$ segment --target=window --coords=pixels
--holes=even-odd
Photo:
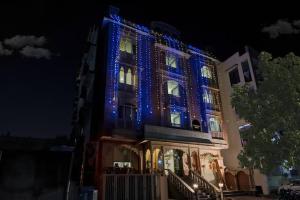
[[[176,57],[175,56],[167,55],[166,56],[166,65],[172,67],[173,68],[177,68]]]
[[[212,104],[213,102],[213,100],[212,95],[210,91],[208,93],[207,90],[205,90],[203,94],[203,101],[206,103],[208,103]]]
[[[209,130],[212,132],[221,132],[221,129],[219,120],[217,118],[211,117],[209,120]]]
[[[229,74],[229,75],[231,86],[235,84],[238,84],[240,81],[239,72],[237,66],[236,68],[230,71]]]
[[[241,63],[244,76],[245,82],[251,82],[252,80],[251,74],[249,66],[248,60],[246,60]]]
[[[124,69],[125,68],[121,67],[119,73],[119,81],[120,83],[124,83],[125,82],[125,78]]]
[[[121,38],[120,45],[120,49],[121,51],[126,52],[132,54],[133,52],[133,48],[132,41],[128,38]]]
[[[170,116],[171,118],[171,125],[176,127],[180,127],[181,125],[180,113],[178,112],[171,112]]]
[[[137,75],[135,73],[133,76],[133,85],[136,86],[137,86],[137,82],[138,84],[137,80],[138,81],[137,79]]]
[[[180,96],[179,93],[179,87],[178,82],[171,80],[170,79],[167,83],[168,90],[168,94],[170,94],[178,97]]]
[[[131,85],[132,85],[132,75],[130,67],[127,71],[126,76],[126,84]]]
[[[201,68],[201,76],[204,77],[211,79],[212,77],[211,70],[208,68],[210,67],[204,66]]]

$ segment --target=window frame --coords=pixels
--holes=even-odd
[[[212,72],[210,68],[211,67],[209,67],[205,65],[203,67],[202,65],[201,72],[201,76],[209,79],[212,79]]]
[[[171,95],[176,97],[180,97],[180,93],[179,84],[177,81],[173,80],[167,80],[167,89],[168,95]],[[177,87],[175,87],[172,89],[169,88],[169,84],[170,84],[172,83],[176,83]],[[175,88],[177,92],[176,92],[178,94],[174,94],[176,93],[174,92],[171,91],[175,91],[174,90]]]
[[[228,73],[229,81],[231,85],[232,86],[240,83],[241,82],[241,78],[240,77],[238,65],[234,65],[236,66],[232,68],[234,69],[231,69]],[[233,83],[232,80],[232,78],[238,78],[238,81]],[[235,72],[238,76],[236,77],[230,75],[233,74],[234,74]]]
[[[181,112],[177,111],[170,111],[170,123],[172,127],[181,127],[182,123],[181,125]],[[177,119],[179,122],[180,123],[176,123]],[[173,114],[173,116],[176,115],[178,116],[172,117]]]
[[[177,67],[177,57],[174,55],[170,54],[166,54],[165,61],[166,66],[176,69]],[[173,62],[170,62],[172,58]]]
[[[123,52],[130,53],[128,54],[133,54],[133,48],[134,46],[131,38],[127,37],[121,37],[120,41],[119,50]]]

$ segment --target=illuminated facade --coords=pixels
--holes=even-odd
[[[89,62],[88,71],[92,78],[87,80],[81,74],[83,69],[79,75],[80,85],[88,88],[82,91],[91,91],[92,99],[84,103],[82,107],[78,112],[84,120],[77,119],[79,134],[90,135],[87,149],[92,148],[95,154],[87,157],[83,176],[86,181],[101,188],[103,181],[99,179],[109,173],[113,173],[116,168],[126,169],[130,168],[134,173],[151,173],[162,172],[166,169],[175,173],[181,177],[190,175],[191,170],[199,173],[209,182],[216,185],[223,180],[224,164],[220,150],[228,148],[227,142],[226,131],[224,127],[216,67],[218,61],[207,53],[180,41],[178,33],[174,28],[161,22],[152,23],[151,29],[130,22],[120,17],[117,12],[111,11],[109,16],[105,17],[100,31],[95,30],[91,31],[90,36],[96,43],[90,43],[90,49],[83,60],[82,69]],[[95,35],[99,38],[97,42]]]

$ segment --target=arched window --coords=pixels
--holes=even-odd
[[[216,117],[211,117],[209,120],[209,130],[212,132],[221,132],[221,127],[219,119],[215,118]]]
[[[131,69],[129,68],[126,74],[126,84],[131,85],[132,85],[132,76]]]
[[[137,76],[136,74],[133,74],[133,85],[136,86],[137,86],[138,83]]]
[[[169,94],[179,97],[180,95],[179,90],[179,86],[178,82],[172,80],[168,80],[167,83],[168,90],[168,94]]]
[[[119,73],[119,81],[120,83],[124,83],[125,81],[125,76],[124,69],[125,68],[121,67]]]
[[[208,68],[210,67],[204,66],[201,68],[201,76],[204,77],[211,79],[212,77],[211,70]]]
[[[120,50],[124,52],[131,53],[133,53],[132,47],[133,45],[132,46],[132,41],[128,38],[122,37],[120,41]]]
[[[209,90],[208,95],[208,99],[210,104],[213,104],[213,97],[211,92]]]
[[[212,95],[210,91],[206,92],[208,91],[206,89],[203,94],[203,100],[205,103],[209,103],[212,104],[213,102]]]

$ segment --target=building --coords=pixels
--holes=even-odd
[[[8,136],[0,136],[0,192],[1,200],[37,199],[46,200],[54,199],[61,200],[66,199],[67,194],[73,199],[77,199],[78,193],[77,189],[74,187],[68,187],[69,172],[73,148],[69,144],[67,140],[62,138],[50,139],[42,139],[24,138]]]
[[[136,192],[140,184],[136,182],[118,185],[118,180],[124,183],[132,179],[119,179],[118,172],[136,174],[143,176],[160,173],[167,171],[169,182],[181,186],[178,190],[185,195],[194,194],[191,183],[198,182],[201,187],[206,187],[208,193],[218,192],[218,183],[225,182],[223,175],[225,168],[221,151],[228,148],[226,131],[224,124],[216,66],[220,62],[206,52],[180,41],[180,32],[173,27],[162,22],[153,22],[149,28],[133,23],[120,17],[116,8],[110,8],[110,12],[103,20],[101,25],[92,29],[89,34],[87,47],[83,57],[77,80],[78,92],[74,109],[74,123],[73,139],[84,138],[83,175],[81,180],[84,185],[96,185],[99,190],[99,198],[108,199],[109,187],[114,187],[115,195],[121,187],[135,187]],[[158,188],[159,183],[166,177],[156,177],[142,180],[141,185],[148,183],[155,188],[149,193],[163,197],[163,184]]]
[[[252,176],[252,172],[247,169],[241,169],[237,157],[242,149],[245,142],[241,140],[239,130],[251,125],[241,119],[240,119],[231,105],[231,95],[233,90],[232,86],[248,84],[255,89],[257,88],[259,83],[262,79],[257,67],[258,61],[258,53],[254,50],[246,46],[244,52],[237,52],[223,62],[219,64],[217,68],[221,98],[223,107],[222,111],[225,117],[225,121],[227,132],[228,142],[229,148],[221,152],[224,158],[224,163],[226,166],[225,175],[227,187],[231,189],[245,189],[257,186],[262,186],[264,194],[268,194],[269,192],[267,176],[260,173],[259,170],[255,170]]]

